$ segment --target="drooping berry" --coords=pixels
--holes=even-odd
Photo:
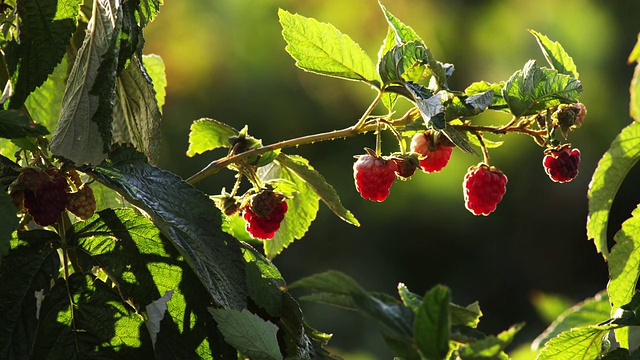
[[[388,196],[390,192],[390,188],[396,177],[397,164],[393,161],[384,159],[371,154],[359,155],[353,167],[355,184],[357,190],[364,199],[380,202],[384,201]]]
[[[396,170],[395,170],[397,177],[403,180],[410,179],[408,178],[412,177],[416,170],[419,166],[419,160],[416,154],[411,154],[407,155],[400,155],[396,157],[392,157],[389,161],[394,161],[396,164]]]
[[[564,104],[560,105],[553,115],[554,119],[554,123],[559,127],[564,137],[566,138],[569,130],[573,130],[581,127],[583,121],[586,114],[586,107],[581,103],[576,103],[572,104]]]
[[[463,187],[465,204],[466,208],[475,215],[488,215],[495,210],[497,205],[501,200],[506,191],[507,177],[498,169],[494,167],[490,167],[483,162],[475,166],[470,167],[463,181]]]
[[[243,217],[246,222],[246,229],[252,237],[265,240],[273,238],[276,232],[278,231],[288,209],[288,206],[285,200],[281,200],[272,209],[271,213],[265,216],[259,216],[250,205],[245,206]]]
[[[577,149],[571,149],[570,145],[566,144],[558,148],[546,150],[543,160],[543,164],[545,171],[553,181],[561,183],[568,182],[574,179],[578,175],[578,171],[580,160],[580,151]]]
[[[431,173],[440,171],[446,166],[451,156],[453,149],[453,144],[445,137],[438,137],[437,142],[432,131],[426,131],[428,132],[414,135],[411,141],[410,148],[412,152],[419,153],[422,157],[419,163],[421,168],[424,172]]]
[[[53,169],[47,172],[49,179],[41,183],[38,188],[32,190],[25,188],[24,193],[24,206],[37,224],[45,226],[54,224],[59,218],[65,207],[67,195],[67,183],[66,178]]]
[[[84,183],[78,190],[77,192],[67,194],[66,208],[72,213],[84,221],[93,215],[96,209],[96,201],[91,188]]]

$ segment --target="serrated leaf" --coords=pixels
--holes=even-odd
[[[337,216],[346,222],[356,226],[360,225],[358,221],[351,212],[344,208],[337,193],[333,187],[326,182],[325,178],[310,165],[306,159],[298,156],[290,156],[283,154],[277,155],[277,161],[283,166],[291,170],[300,177]]]
[[[157,336],[160,331],[160,323],[163,319],[168,307],[167,303],[171,300],[174,292],[173,290],[168,290],[162,297],[152,302],[145,307],[148,317],[145,321],[145,325],[146,325],[150,335],[152,343],[154,347],[157,339]]]
[[[615,328],[617,325],[607,325],[605,326],[594,326],[574,328],[568,331],[563,332],[549,341],[538,355],[536,360],[542,360],[551,359],[556,360],[589,359],[596,359],[600,353],[602,346],[603,338],[610,330]]]
[[[229,309],[216,309],[210,308],[209,310],[216,321],[220,330],[224,336],[226,342],[232,345],[243,354],[253,359],[264,360],[273,360],[284,359],[279,349],[277,337],[278,327],[269,321],[265,321],[258,316],[245,309],[240,311]]]
[[[217,304],[226,308],[243,309],[246,305],[247,295],[244,260],[237,240],[221,231],[221,214],[208,197],[175,175],[148,164],[142,154],[130,148],[119,148],[110,155],[110,159],[98,166],[91,172],[98,180],[122,194],[128,201],[142,209],[150,215],[156,225],[173,243],[196,273]]]
[[[165,70],[165,65],[162,58],[159,55],[153,54],[143,55],[143,63],[148,75],[152,81],[157,105],[162,114],[162,108],[165,102],[167,81]]]
[[[341,272],[332,270],[326,272],[315,274],[296,281],[290,284],[289,288],[303,287],[322,292],[327,292],[347,294],[351,295],[355,294],[364,293],[364,291],[354,279],[347,275]]]
[[[273,238],[264,242],[264,248],[267,258],[272,259],[281,252],[296,239],[301,239],[308,229],[315,218],[319,208],[319,197],[311,186],[296,173],[292,170],[282,165],[280,161],[276,160],[268,165],[258,168],[257,173],[262,181],[266,181],[274,179],[282,179],[295,184],[298,192],[293,198],[287,199],[288,211]]]
[[[589,239],[593,239],[597,250],[606,260],[609,256],[609,250],[607,246],[607,229],[609,214],[613,200],[627,174],[640,158],[640,123],[634,122],[622,130],[599,161],[590,183],[588,192],[589,204],[589,211],[587,223],[587,234]]]
[[[160,124],[162,116],[157,102],[154,87],[140,59],[135,54],[126,68],[119,74],[116,84],[116,100],[113,117],[112,141],[116,143],[132,144],[149,158],[151,163],[157,162],[160,149]]]
[[[296,66],[306,71],[322,75],[364,82],[373,86],[379,87],[379,78],[374,64],[370,58],[357,43],[330,24],[319,22],[313,18],[309,18],[280,9],[278,13],[283,30],[282,34],[288,45],[284,48],[296,61]]]
[[[407,288],[405,284],[399,282],[398,287],[398,292],[403,303],[406,307],[412,309],[416,313],[417,313],[422,303],[422,297],[412,292]]]
[[[49,131],[42,125],[33,123],[27,115],[18,110],[0,110],[0,137],[4,138],[13,139],[28,137],[32,137],[49,134]]]
[[[78,53],[70,74],[63,98],[59,123],[52,137],[50,146],[52,153],[73,161],[78,165],[90,163],[97,164],[104,159],[111,143],[113,100],[115,96],[115,73],[117,65],[117,50],[115,46],[117,34],[117,14],[121,11],[115,0],[95,0],[91,19],[88,25],[84,42]]]
[[[556,70],[561,74],[568,75],[576,79],[580,78],[575,64],[573,60],[564,49],[559,42],[550,40],[548,37],[534,30],[530,29],[528,31],[535,37],[548,63]]]
[[[444,286],[440,285],[431,289],[425,294],[422,304],[415,317],[414,330],[414,336],[417,346],[424,357],[431,359],[445,359],[449,351],[449,336],[451,328],[449,309],[450,299],[450,290]]]
[[[485,81],[478,82],[474,82],[465,89],[465,95],[469,96],[473,96],[478,94],[485,93],[488,91],[493,91],[493,96],[491,104],[492,107],[496,107],[507,106],[506,102],[502,96],[502,90],[504,86],[504,82],[498,83],[489,83]]]
[[[491,359],[500,358],[509,359],[503,351],[511,343],[514,337],[522,328],[524,324],[517,324],[495,336],[490,336],[467,345],[461,346],[458,350],[458,355],[461,360],[472,359]]]
[[[472,328],[476,328],[478,326],[480,319],[483,315],[483,314],[477,301],[465,307],[458,305],[452,303],[449,310],[451,318],[451,323],[453,327],[455,325],[460,326],[467,326]]]
[[[250,296],[256,304],[267,311],[270,316],[277,317],[281,316],[283,311],[283,294],[285,293],[286,283],[279,271],[271,262],[254,249],[247,244],[243,244],[242,248],[247,267],[246,271],[248,291]]]
[[[623,222],[622,227],[614,236],[616,243],[612,248],[608,260],[609,274],[610,280],[607,286],[607,290],[609,297],[612,309],[616,309],[630,302],[636,290],[636,286],[640,272],[640,252],[636,251],[640,244],[640,205],[632,213],[630,218]]]
[[[412,28],[404,24],[385,8],[380,1],[378,3],[381,8],[390,27],[394,31],[396,44],[399,45],[405,43],[416,41],[423,44],[422,40]]]
[[[231,147],[230,137],[238,135],[238,131],[232,127],[224,123],[215,120],[213,119],[203,118],[193,122],[190,128],[189,139],[189,146],[186,155],[191,157],[217,148],[227,148]]]
[[[17,227],[19,223],[15,206],[13,205],[12,198],[6,192],[2,191],[0,194],[0,258],[1,258],[8,253],[10,246],[10,241],[13,232]]]
[[[430,61],[434,61],[433,56],[429,50],[423,45],[417,42],[410,42],[394,46],[384,54],[378,65],[378,71],[384,84],[395,83],[402,83],[406,81],[417,82],[425,78],[429,73],[426,64]]]
[[[545,345],[549,340],[561,333],[569,330],[573,328],[586,327],[592,325],[601,323],[609,318],[611,309],[607,295],[603,292],[595,296],[573,306],[565,311],[541,334],[533,341],[531,345],[533,349],[538,349]]]
[[[65,55],[67,47],[72,36],[76,29],[77,19],[81,0],[61,0],[57,1],[40,0],[18,1],[16,6],[19,17],[19,43],[12,42],[9,46],[9,51],[16,51],[18,55],[17,63],[7,62],[11,78],[13,94],[9,100],[8,107],[12,109],[20,109],[31,92],[43,83]]]
[[[636,121],[640,121],[640,61],[639,63],[640,55],[640,33],[639,33],[637,42],[628,58],[628,63],[637,62],[634,71],[629,90],[630,94],[630,116]]]
[[[60,116],[61,105],[67,79],[68,63],[65,56],[61,62],[43,84],[30,94],[25,103],[25,105],[32,119],[37,123],[42,125],[48,129],[54,130]]]
[[[506,83],[502,91],[502,95],[507,103],[512,114],[518,117],[536,114],[538,112],[563,103],[572,103],[577,101],[582,91],[582,86],[579,80],[567,75],[561,74],[556,70],[538,67],[535,60],[529,60],[525,65],[523,69],[516,71]]]

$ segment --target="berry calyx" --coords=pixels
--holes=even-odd
[[[409,179],[415,172],[418,167],[419,169],[419,160],[417,154],[411,154],[407,155],[400,155],[392,157],[389,161],[394,161],[396,165],[396,170],[395,170],[397,177],[403,180]]]
[[[85,220],[91,217],[94,213],[96,209],[96,201],[93,192],[91,188],[84,183],[78,190],[77,192],[68,194],[67,196],[66,207],[69,211],[81,219]]]
[[[276,232],[278,231],[288,209],[288,206],[285,200],[281,200],[273,207],[270,213],[265,216],[259,216],[255,211],[252,205],[246,205],[243,210],[243,217],[246,222],[246,229],[252,237],[259,239],[267,240],[273,238]]]
[[[422,157],[419,162],[420,167],[424,172],[431,173],[440,171],[448,164],[453,150],[453,144],[445,137],[438,136],[437,138],[431,130],[424,133],[414,135],[411,141],[410,147],[411,151],[420,154]]]
[[[545,171],[553,181],[560,183],[568,182],[574,179],[578,175],[578,171],[580,160],[580,151],[577,149],[571,149],[569,144],[567,144],[557,148],[545,150],[545,155],[543,159],[543,164]]]
[[[54,168],[46,172],[34,173],[30,171],[25,180],[24,200],[23,205],[36,223],[42,226],[52,225],[57,222],[62,212],[64,211],[67,197],[67,181],[65,177],[60,174]],[[42,175],[48,176],[47,180],[40,182]]]
[[[487,164],[481,163],[476,166],[470,167],[463,181],[463,186],[465,205],[467,209],[475,215],[488,215],[496,209],[497,205],[501,200],[506,191],[507,178],[499,169],[492,166],[490,168]]]
[[[356,156],[357,160],[353,165],[355,185],[357,190],[364,199],[380,202],[384,201],[388,196],[390,192],[390,188],[396,177],[397,165],[395,161],[387,160],[372,154],[361,155]]]

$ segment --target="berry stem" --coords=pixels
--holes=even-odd
[[[378,90],[376,98],[373,101],[358,121],[353,127],[354,132],[359,130],[364,126],[367,119],[373,111],[381,99],[384,92],[379,90]]]
[[[381,136],[381,124],[379,118],[376,122],[376,147],[375,149],[376,157],[380,157],[381,153],[381,141],[382,143]]]
[[[399,148],[402,155],[405,155],[406,153],[402,136],[392,124],[388,121],[383,119],[379,119],[379,122],[382,122],[386,124],[391,131],[392,131],[398,142]]]
[[[474,133],[476,136],[481,145],[482,150],[483,154],[483,162],[488,165],[490,165],[490,159],[487,147],[481,134],[479,131],[475,131]]]

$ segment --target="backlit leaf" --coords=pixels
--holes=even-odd
[[[614,237],[616,243],[612,248],[608,260],[609,274],[610,280],[607,286],[607,290],[609,297],[612,309],[616,309],[630,302],[636,290],[636,286],[640,272],[640,251],[637,250],[640,245],[640,207],[638,207],[631,213],[631,218],[623,222],[621,230],[618,231]]]
[[[60,116],[61,105],[63,96],[65,89],[67,77],[67,73],[69,66],[65,57],[43,84],[30,94],[25,103],[31,117],[37,124],[41,124],[50,130],[54,130]]]
[[[580,78],[575,64],[573,60],[564,49],[559,42],[550,40],[547,36],[530,29],[528,31],[535,36],[538,43],[548,63],[561,74],[568,75],[576,79]]]
[[[203,118],[193,122],[190,128],[189,139],[189,147],[187,151],[187,156],[193,156],[211,150],[218,148],[227,148],[231,147],[230,137],[238,135],[238,131],[228,125],[212,119]]]
[[[156,98],[156,102],[160,111],[162,112],[162,108],[165,102],[167,81],[163,59],[159,55],[152,54],[148,55],[143,55],[143,63],[144,67],[147,71],[148,76],[151,78]]]
[[[584,359],[596,359],[600,353],[603,342],[603,337],[612,329],[617,325],[605,325],[601,326],[578,327],[561,333],[557,336],[548,341],[536,359],[539,360],[561,360]]]

